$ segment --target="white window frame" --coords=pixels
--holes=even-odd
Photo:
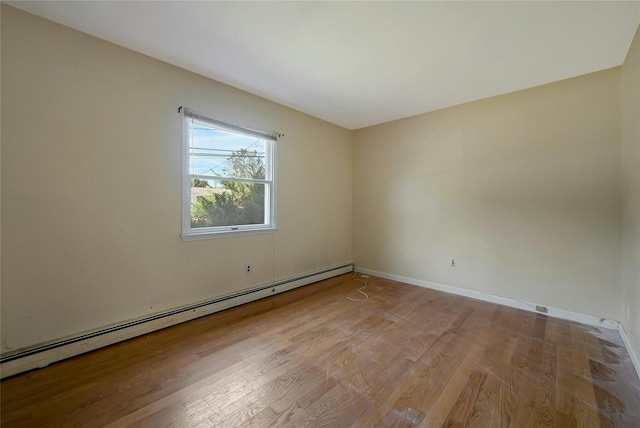
[[[254,130],[230,124],[198,114],[186,108],[181,107],[182,115],[182,239],[186,241],[271,233],[277,230],[276,225],[276,143],[279,133],[268,133]],[[264,180],[246,179],[240,179],[224,176],[216,177],[191,174],[190,167],[190,153],[189,122],[193,119],[215,128],[247,136],[255,137],[265,141],[265,170],[266,176]],[[212,179],[218,179],[230,181],[253,182],[265,185],[265,224],[260,224],[204,227],[193,228],[191,224],[192,220],[191,213],[191,178]]]

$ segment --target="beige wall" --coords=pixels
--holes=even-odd
[[[619,319],[620,278],[620,147],[619,143],[620,99],[620,68],[593,74],[434,112],[356,131],[354,145],[354,260],[357,267],[536,303],[589,315]],[[458,266],[450,267],[453,258]]]
[[[621,283],[622,287],[621,302],[621,319],[627,331],[636,355],[640,355],[640,26],[622,68],[621,91],[622,100],[621,131],[622,190],[622,256]]]
[[[203,77],[25,13],[2,4],[2,308],[2,352],[13,350],[113,323],[351,261],[352,133],[346,130]],[[188,242],[181,241],[181,174],[180,169],[181,121],[176,108],[181,105],[222,120],[259,129],[281,131],[285,136],[278,145],[278,232],[270,235]],[[253,264],[254,272],[246,276],[243,271],[245,263]]]

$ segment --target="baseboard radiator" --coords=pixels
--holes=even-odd
[[[177,308],[137,319],[82,333],[72,336],[5,354],[0,357],[0,378],[4,378],[33,369],[44,367],[52,363],[161,329],[274,295],[329,278],[353,271],[353,264],[345,264],[259,287]]]

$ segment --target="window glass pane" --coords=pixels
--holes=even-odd
[[[259,183],[251,183],[236,181],[191,179],[191,228],[222,226],[231,226],[261,224],[265,224],[265,195],[266,185]]]
[[[210,119],[185,110],[184,116],[183,153],[183,199],[182,236],[184,240],[203,239],[241,234],[262,233],[275,228],[275,195],[274,170],[275,134],[269,134],[226,124],[215,119]]]
[[[189,161],[191,175],[218,176],[254,179],[266,179],[266,141],[250,136],[241,135],[212,127],[202,122],[189,121]]]

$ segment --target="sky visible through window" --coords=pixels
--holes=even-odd
[[[226,176],[230,167],[229,157],[232,153],[242,149],[246,149],[252,152],[257,151],[256,156],[265,157],[265,141],[253,137],[241,135],[210,127],[204,125],[199,123],[193,123],[189,125],[190,139],[190,173],[197,175]]]

